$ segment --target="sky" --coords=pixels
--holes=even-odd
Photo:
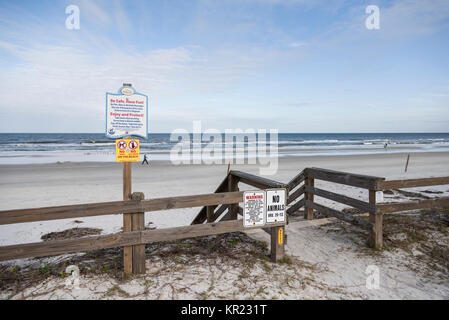
[[[171,132],[176,129],[192,130],[192,121],[201,120],[203,129],[277,129],[281,132],[449,132],[449,0],[390,1],[302,0],[188,0],[184,1],[130,0],[0,1],[0,132],[103,132],[105,125],[105,92],[118,92],[123,83],[131,83],[136,90],[149,96],[149,132]],[[66,28],[66,7],[74,4],[80,9],[80,29],[76,30]],[[369,30],[364,23],[369,15],[365,10],[368,5],[376,5],[379,9],[380,29]]]

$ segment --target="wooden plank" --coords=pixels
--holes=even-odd
[[[141,209],[140,202],[131,200],[129,201],[120,201],[84,204],[49,207],[1,211],[0,212],[0,225],[9,224],[42,221],[73,218],[94,216],[137,212]]]
[[[370,233],[368,237],[368,242],[369,246],[376,249],[380,249],[383,244],[383,232],[382,234],[383,214],[377,214],[374,212],[370,212],[369,216],[369,220],[371,224],[371,228]],[[376,206],[376,190],[369,190],[369,201],[371,205]]]
[[[303,181],[304,181],[305,177],[305,173],[304,170],[303,170],[292,179],[287,185],[288,190],[292,190]]]
[[[393,203],[387,203],[377,204],[378,213],[388,213],[406,211],[411,210],[422,209],[445,208],[449,208],[449,197],[441,197],[441,198],[412,201]]]
[[[304,194],[305,190],[305,185],[303,185],[294,192],[288,196],[287,204],[289,204],[296,200],[299,197],[303,194]]]
[[[51,256],[69,253],[83,252],[100,249],[134,245],[142,243],[140,242],[141,232],[129,232],[125,233],[120,233],[101,236],[96,236],[77,239],[60,240],[34,243],[17,245],[5,246],[0,247],[0,261],[25,258]]]
[[[313,220],[314,218],[313,208],[307,205],[309,201],[313,203],[314,199],[314,195],[311,193],[307,192],[307,187],[309,187],[313,188],[314,186],[314,178],[307,176],[305,180],[305,184],[306,188],[304,196],[305,202],[305,207],[304,218],[308,220]]]
[[[375,204],[371,204],[360,200],[349,197],[324,190],[317,188],[306,186],[306,192],[334,201],[348,205],[365,211],[366,212],[370,212],[375,213],[376,209]]]
[[[132,274],[146,274],[146,268],[145,264],[146,260],[145,249],[145,244],[141,244],[137,245],[132,245]],[[132,213],[132,231],[141,231],[145,230],[145,221],[144,212]],[[136,200],[140,201],[144,199],[144,194],[140,192],[135,192],[131,196],[132,200]]]
[[[271,261],[276,262],[280,261],[284,256],[285,250],[284,246],[285,240],[285,230],[283,226],[281,227],[271,227]]]
[[[226,233],[231,232],[242,232],[247,230],[261,228],[259,227],[244,227],[242,220],[233,220],[208,224],[201,224],[172,228],[138,231],[75,239],[61,240],[35,243],[0,247],[0,261],[34,257],[41,257],[94,250],[122,246],[129,246],[155,242],[170,241],[201,236]],[[273,227],[284,226],[284,223],[277,223],[272,225]]]
[[[399,180],[395,180],[383,181],[379,183],[380,190],[386,190],[402,188],[421,187],[425,186],[444,185],[449,184],[449,177],[436,177],[434,178],[425,178],[415,179]]]
[[[369,231],[371,230],[372,226],[370,222],[363,220],[349,214],[344,213],[324,206],[320,205],[309,200],[307,200],[306,203],[307,205],[325,215],[328,216],[334,217],[347,222],[358,226]]]
[[[142,241],[146,243],[154,242],[178,240],[180,239],[217,234],[221,234],[231,232],[242,232],[248,230],[261,228],[259,227],[243,227],[243,220],[232,220],[228,221],[222,221],[214,223],[178,227],[174,228],[158,229],[142,232]],[[283,226],[286,224],[284,223],[275,223],[272,227]]]
[[[191,225],[196,224],[204,223],[207,219],[207,209],[205,205],[199,212],[192,222],[191,221]],[[214,193],[227,192],[228,182],[229,173],[227,175],[220,184],[214,192]]]
[[[65,206],[15,210],[3,211],[0,212],[0,224],[8,224],[61,219],[103,215],[139,212],[146,212],[203,206],[238,203],[243,201],[243,192],[228,192],[224,193],[208,194],[163,198],[138,201],[134,200],[110,202]]]
[[[258,182],[251,180],[250,180],[246,178],[240,178],[240,182],[248,185],[262,190],[270,188],[271,187],[265,184],[262,184]]]
[[[230,173],[231,175],[239,178],[240,182],[262,189],[273,188],[284,188],[287,186],[283,183],[251,174],[239,171],[231,170]]]
[[[238,188],[239,178],[230,174],[228,181],[228,192],[234,192],[239,190]],[[229,205],[229,216],[231,220],[236,220],[238,215],[238,202],[236,205],[235,203]]]
[[[238,203],[243,201],[243,192],[238,191],[236,192],[229,192],[208,194],[188,196],[184,196],[165,198],[154,199],[141,201],[142,211],[147,212],[175,209],[196,207],[201,206],[211,206],[223,204],[231,204]]]
[[[210,223],[214,221],[214,214],[215,206],[208,206],[206,207],[207,209],[207,223]]]
[[[352,186],[357,187],[369,189],[379,190],[378,184],[386,178],[355,174],[325,169],[317,168],[306,168],[305,171],[306,177],[338,183]]]
[[[305,205],[305,199],[303,198],[297,202],[289,208],[287,210],[287,214],[291,214],[295,212]]]
[[[91,216],[105,215],[122,213],[145,212],[202,206],[238,203],[243,201],[243,192],[231,192],[233,193],[210,194],[163,198],[139,201],[132,200],[89,204],[29,209],[2,211],[0,213],[0,224],[7,224],[62,219]]]

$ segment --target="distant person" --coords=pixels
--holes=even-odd
[[[145,163],[149,165],[148,158],[147,154],[144,154],[144,158],[142,162],[142,165]]]
[[[384,149],[387,149],[388,145],[388,143],[385,143],[384,145]]]

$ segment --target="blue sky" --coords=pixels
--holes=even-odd
[[[223,131],[228,128],[274,128],[282,132],[449,132],[449,0],[419,1],[272,0],[134,1],[58,1],[0,1],[0,132],[103,132],[105,119],[104,92],[116,92],[123,82],[130,82],[137,90],[149,96],[149,132],[169,132],[178,128],[192,130],[192,120],[202,120],[203,129],[214,128]],[[80,30],[67,30],[65,8],[72,3],[80,8]],[[365,26],[367,5],[377,5],[380,9],[380,30],[368,30]]]

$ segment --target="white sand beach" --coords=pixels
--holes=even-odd
[[[409,267],[410,263],[421,266],[419,261],[412,261],[409,254],[399,251],[388,251],[372,254],[351,231],[354,227],[333,219],[306,221],[295,217],[285,229],[288,237],[287,252],[293,263],[280,265],[256,260],[248,272],[255,283],[248,282],[247,290],[235,292],[230,284],[238,279],[240,272],[212,267],[199,271],[199,264],[189,263],[178,274],[163,263],[160,257],[148,257],[147,264],[148,270],[147,275],[125,283],[104,276],[93,276],[76,291],[70,291],[62,286],[65,280],[52,277],[24,292],[0,292],[0,298],[95,298],[130,298],[147,299],[196,298],[327,299],[378,299],[449,299],[449,276],[436,273],[431,277]],[[122,190],[122,166],[115,163],[64,163],[36,165],[0,165],[1,210],[121,200]],[[404,172],[407,154],[352,155],[342,156],[280,158],[278,173],[268,178],[286,183],[305,167],[317,167],[396,179],[442,176],[449,176],[449,152],[411,154],[408,170]],[[146,199],[173,196],[212,193],[226,174],[227,165],[186,165],[174,166],[167,162],[155,161],[149,167],[133,163],[133,191],[144,192]],[[83,218],[76,222],[72,219],[0,226],[0,245],[7,245],[41,241],[41,236],[48,233],[78,227],[101,228],[103,234],[119,232],[122,226],[122,215]],[[193,208],[152,213],[146,213],[145,222],[152,222],[158,229],[189,224],[200,208]],[[365,289],[366,269],[370,265],[378,265],[381,269],[381,289]],[[365,190],[328,183],[325,188],[367,201],[368,195]],[[59,261],[65,257],[53,258],[17,260],[2,263],[10,267],[33,265]],[[256,165],[231,165],[231,169],[260,175]],[[436,196],[449,196],[449,186],[407,189],[417,191],[425,189],[441,192]],[[261,231],[247,232],[251,238],[263,241],[268,241],[268,235]],[[216,255],[212,258],[216,264],[236,263]],[[155,293],[168,281],[171,287],[159,295]],[[213,279],[212,289],[206,290],[204,282]],[[342,208],[321,198],[322,203],[337,208]],[[286,275],[290,275],[289,290],[285,288]],[[268,264],[271,276],[267,276],[263,268]],[[248,186],[241,185],[241,189],[252,189]],[[118,294],[106,294],[110,289]],[[316,181],[317,187],[325,183]],[[181,286],[190,290],[180,291]],[[218,272],[223,275],[216,279]],[[127,294],[119,294],[123,289]],[[157,275],[151,273],[157,269]]]

